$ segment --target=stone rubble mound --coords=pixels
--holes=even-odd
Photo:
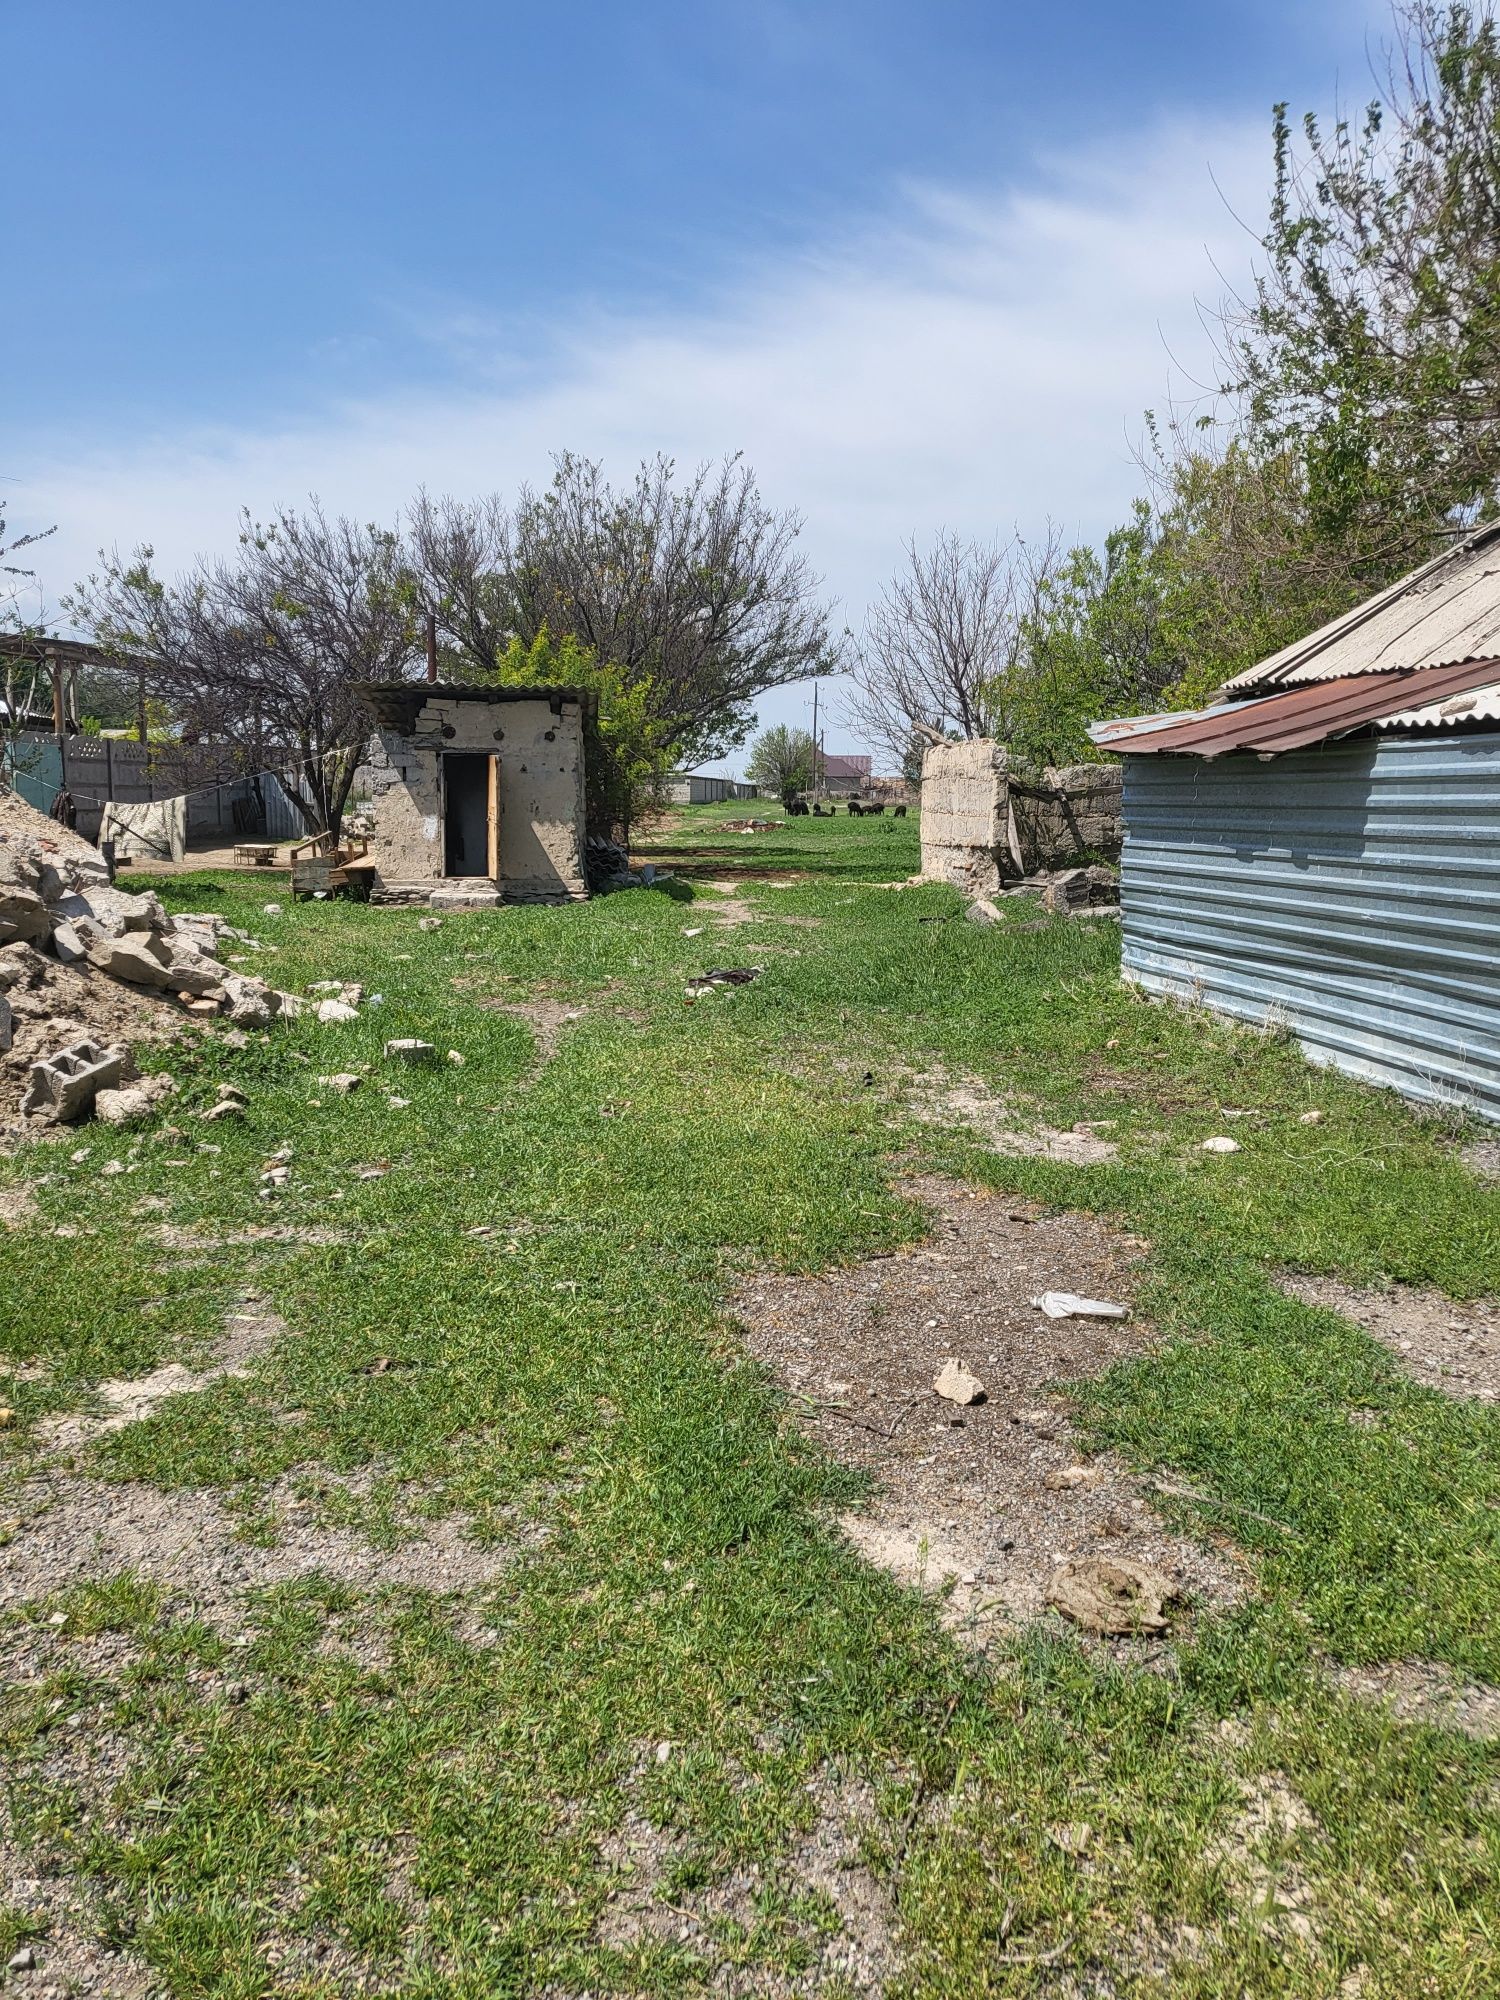
[[[131,1081],[123,1043],[171,1026],[174,1016],[226,1020],[239,1029],[264,1028],[292,1002],[263,979],[239,973],[220,960],[227,948],[247,955],[263,947],[216,913],[169,916],[155,893],[131,894],[112,886],[106,861],[90,844],[10,794],[0,796],[0,1129],[20,1115],[28,1122],[67,1122],[88,1112],[97,1094]]]

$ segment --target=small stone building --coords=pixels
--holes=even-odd
[[[361,692],[377,726],[361,776],[371,792],[371,856],[376,865],[373,899],[485,905],[503,902],[553,902],[586,898],[586,759],[596,720],[594,695],[578,689],[405,681],[367,684]]]

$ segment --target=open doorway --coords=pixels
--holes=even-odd
[[[445,793],[445,874],[457,877],[494,877],[497,872],[496,775],[494,758],[485,754],[449,753],[442,758]]]

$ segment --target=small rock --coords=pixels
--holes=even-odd
[[[398,1111],[409,1107],[410,1101],[397,1095],[389,1095],[386,1100],[389,1109]]]
[[[1048,1473],[1043,1482],[1045,1489],[1056,1491],[1076,1490],[1097,1485],[1103,1478],[1102,1470],[1094,1465],[1077,1464]]]
[[[100,1170],[102,1176],[113,1176],[121,1174],[126,1171],[124,1163],[117,1159],[112,1159],[104,1164]]]
[[[1321,1110],[1313,1109],[1300,1114],[1298,1121],[1301,1125],[1314,1126],[1322,1124],[1325,1119],[1325,1115]]]
[[[962,1362],[956,1359],[947,1359],[933,1382],[933,1388],[938,1395],[953,1403],[966,1406],[985,1401],[986,1392],[983,1383],[970,1372]]]
[[[283,913],[283,906],[278,903],[271,902],[262,906],[262,912],[267,915],[278,916]]]
[[[319,1022],[326,1024],[348,1023],[358,1019],[358,1009],[343,999],[330,998],[322,1001],[318,1006],[317,1015]]]
[[[989,927],[1001,922],[1001,914],[996,904],[988,898],[980,897],[971,902],[965,913],[966,922],[983,927]]]
[[[246,1105],[237,1098],[225,1097],[214,1105],[198,1114],[201,1121],[212,1123],[243,1120],[246,1115]]]
[[[425,932],[433,932],[442,926],[443,918],[436,916],[426,916],[418,919],[418,928]]]
[[[1240,1143],[1228,1136],[1215,1136],[1207,1139],[1201,1143],[1200,1150],[1210,1154],[1223,1155],[1236,1153],[1242,1150]]]
[[[418,1038],[397,1038],[385,1042],[383,1051],[386,1058],[416,1065],[432,1063],[436,1060],[436,1050],[434,1045]]]
[[[454,1066],[463,1066],[466,1060],[465,1056],[457,1050],[450,1049],[447,1053],[447,1061]]]
[[[358,1074],[346,1072],[325,1076],[320,1076],[317,1080],[320,1086],[332,1089],[346,1096],[361,1087],[363,1080]]]
[[[697,937],[702,934],[704,926],[685,927],[681,933],[684,937],[689,938]]]
[[[37,1962],[34,1950],[28,1946],[23,1946],[12,1954],[7,1962],[7,1969],[13,1972],[25,1972],[35,1970]]]

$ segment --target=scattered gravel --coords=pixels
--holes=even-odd
[[[869,1510],[847,1516],[842,1525],[860,1551],[907,1583],[945,1592],[944,1616],[980,1644],[995,1621],[1037,1617],[1058,1564],[1087,1556],[1123,1557],[1163,1573],[1191,1598],[1222,1605],[1242,1593],[1241,1572],[1227,1547],[1207,1547],[1167,1530],[1127,1471],[1111,1458],[1085,1459],[1074,1438],[1057,1380],[1085,1378],[1147,1349],[1150,1336],[1137,1319],[1052,1321],[1032,1306],[1032,1298],[1053,1287],[1128,1299],[1140,1245],[1081,1215],[1044,1216],[1005,1197],[931,1176],[907,1184],[932,1215],[934,1235],[926,1244],[812,1279],[761,1274],[742,1286],[733,1303],[749,1350],[772,1369],[825,1449],[877,1476],[878,1492]],[[964,1362],[985,1385],[986,1401],[958,1411],[933,1392],[934,1377],[950,1357]]]
[[[1437,1290],[1394,1285],[1381,1289],[1356,1287],[1335,1279],[1291,1274],[1280,1279],[1285,1292],[1305,1303],[1332,1311],[1358,1324],[1389,1349],[1410,1377],[1446,1395],[1490,1402],[1500,1401],[1500,1302],[1486,1301],[1460,1306]]]
[[[1463,1681],[1444,1665],[1412,1659],[1373,1665],[1333,1668],[1329,1675],[1344,1692],[1385,1704],[1399,1719],[1450,1728],[1480,1740],[1500,1738],[1500,1689],[1479,1682]]]
[[[910,1113],[925,1123],[942,1126],[961,1125],[969,1127],[994,1152],[1008,1156],[1037,1157],[1080,1166],[1099,1164],[1114,1159],[1119,1152],[1116,1143],[1101,1136],[1093,1124],[1083,1123],[1066,1132],[1027,1120],[1014,1107],[974,1079],[952,1080],[940,1074],[919,1074],[911,1079]]]

